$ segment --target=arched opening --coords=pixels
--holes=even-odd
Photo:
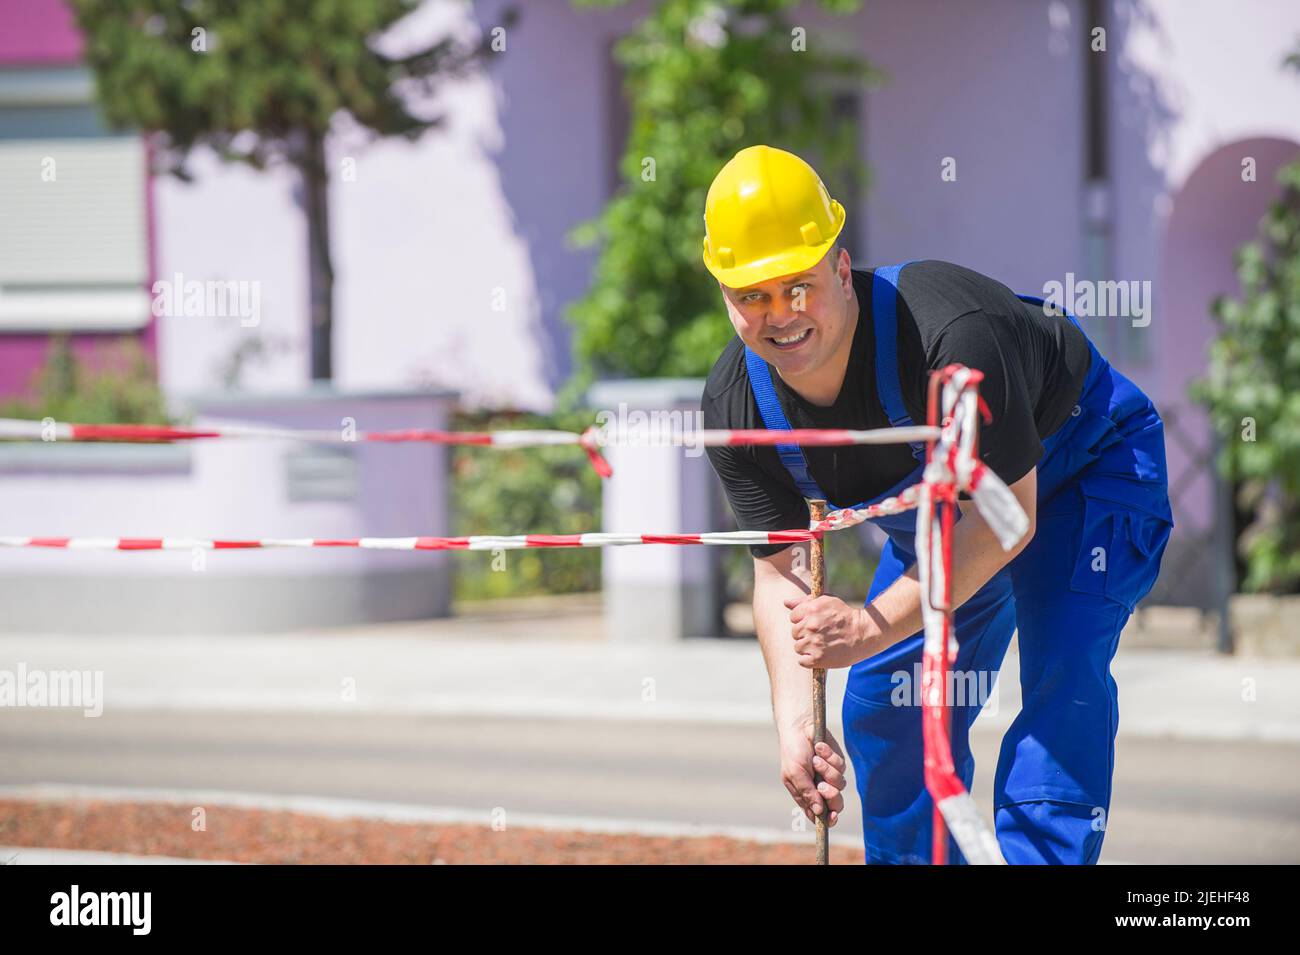
[[[1233,559],[1230,494],[1221,496],[1213,468],[1214,438],[1205,411],[1187,396],[1190,383],[1206,374],[1209,346],[1217,331],[1210,309],[1216,296],[1240,294],[1234,263],[1235,250],[1258,235],[1258,224],[1280,192],[1276,177],[1280,168],[1300,157],[1300,144],[1285,139],[1260,137],[1225,145],[1203,159],[1174,196],[1161,255],[1162,313],[1168,317],[1160,331],[1160,376],[1151,394],[1165,420],[1171,496],[1176,526],[1152,602],[1191,605],[1209,609],[1217,604]]]

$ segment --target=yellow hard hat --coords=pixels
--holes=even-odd
[[[703,246],[703,263],[724,286],[739,288],[807,270],[824,257],[845,225],[845,209],[832,198],[811,165],[790,152],[759,144],[739,151],[717,174],[707,194],[704,217],[706,230]]]

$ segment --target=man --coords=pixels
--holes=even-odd
[[[957,362],[985,373],[980,390],[993,418],[979,433],[980,458],[1008,485],[1030,518],[1030,531],[1016,549],[1005,553],[971,501],[962,502],[953,538],[957,686],[988,686],[995,677],[1014,631],[1018,630],[1023,707],[1003,739],[994,782],[995,828],[1003,854],[1010,863],[1096,863],[1109,813],[1118,691],[1108,669],[1124,623],[1154,582],[1171,528],[1161,421],[1147,398],[1104,360],[1072,318],[970,270],[934,260],[857,272],[837,241],[846,217],[811,167],[791,153],[757,145],[740,151],[718,174],[706,198],[704,262],[718,282],[737,337],[727,346],[709,374],[702,406],[705,428],[877,428],[924,423],[928,373]],[[834,739],[812,750],[811,668],[849,667],[842,722],[862,804],[868,863],[926,863],[930,858],[932,804],[924,788],[919,695],[909,688],[919,673],[922,641],[912,513],[877,520],[889,537],[863,607],[829,596],[811,599],[806,545],[754,547],[754,621],[769,674],[784,784],[807,815],[826,814],[833,825],[843,807],[846,763]],[[825,498],[832,507],[864,507],[919,481],[924,448],[901,445],[803,448],[711,447],[708,453],[742,529],[806,528],[809,498]],[[951,710],[954,765],[969,789],[974,771],[968,731],[984,700],[957,693]]]

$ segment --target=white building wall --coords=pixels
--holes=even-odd
[[[491,57],[485,75],[446,85],[436,102],[446,121],[414,144],[390,139],[373,144],[341,122],[331,143],[332,248],[336,273],[335,382],[344,389],[443,387],[459,389],[469,404],[544,408],[569,372],[567,333],[559,311],[586,288],[592,256],[572,249],[565,238],[574,225],[600,212],[608,192],[606,49],[637,17],[640,4],[618,11],[575,11],[567,1],[525,5],[520,23],[505,34],[506,50]],[[261,282],[262,312],[258,327],[244,327],[238,317],[165,317],[159,324],[159,346],[164,388],[175,396],[212,391],[232,352],[253,334],[263,338],[267,352],[247,364],[242,384],[254,390],[275,390],[306,383],[308,376],[306,238],[294,174],[286,169],[260,173],[197,155],[195,185],[168,179],[156,183],[158,277]],[[387,39],[400,47],[452,29],[471,32],[498,24],[500,3],[457,6],[441,2],[423,7]],[[356,177],[344,178],[345,161]]]
[[[611,115],[606,46],[638,18],[645,3],[614,11],[576,11],[564,0],[528,4],[487,76],[448,87],[441,100],[448,122],[415,144],[389,141],[369,145],[344,130],[333,143],[333,244],[337,275],[336,379],[345,388],[440,386],[460,388],[471,402],[542,407],[570,369],[562,306],[583,294],[593,257],[568,246],[571,227],[598,213],[607,196]],[[846,22],[809,7],[808,22],[836,24],[835,42],[856,44],[889,78],[865,98],[862,150],[875,179],[858,217],[868,263],[927,257],[947,258],[987,272],[1026,292],[1082,269],[1083,81],[1081,2],[1030,4],[1017,0],[956,4],[935,0],[875,2]],[[1110,62],[1115,277],[1157,282],[1156,313],[1147,363],[1127,369],[1152,391],[1168,396],[1181,387],[1187,369],[1162,357],[1188,337],[1160,308],[1161,248],[1174,195],[1198,163],[1225,143],[1266,136],[1300,141],[1299,83],[1278,65],[1300,29],[1300,6],[1283,0],[1248,0],[1228,6],[1211,0],[1114,2]],[[254,331],[265,339],[271,353],[249,364],[244,382],[255,389],[284,387],[307,380],[305,230],[288,170],[259,174],[199,157],[197,186],[161,179],[156,186],[159,277],[254,279],[262,284],[262,316],[255,330],[229,318],[164,318],[159,327],[164,382],[170,393],[209,391],[231,350]],[[443,29],[436,3],[404,26],[403,42]],[[502,4],[490,2],[460,13],[460,29],[492,27]],[[945,157],[955,160],[957,180],[945,183],[939,174]],[[340,176],[343,160],[354,160],[355,181]]]

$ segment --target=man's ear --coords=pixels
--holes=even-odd
[[[841,247],[839,253],[836,264],[836,272],[841,284],[842,288],[847,296],[852,290],[852,261],[847,249]]]

